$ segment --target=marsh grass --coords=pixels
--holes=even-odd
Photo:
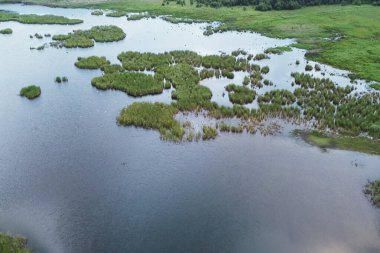
[[[121,112],[117,120],[121,125],[128,126],[133,126],[142,127],[148,129],[154,129],[159,131],[162,139],[176,141],[181,141],[183,138],[185,132],[180,123],[174,119],[174,115],[178,112],[178,109],[170,105],[159,103],[150,103],[142,102],[140,103],[136,102],[125,108]]]
[[[102,10],[95,10],[91,12],[91,15],[98,16],[102,16],[104,14]]]
[[[376,90],[380,90],[380,83],[372,83],[374,84],[370,84],[370,86],[371,88]]]
[[[208,140],[215,139],[218,135],[217,129],[211,126],[204,125],[202,128],[203,133],[202,138],[204,140]]]
[[[10,28],[6,28],[1,30],[0,29],[0,34],[9,35],[13,33],[13,30]]]
[[[20,90],[20,96],[26,97],[26,98],[30,99],[34,99],[40,96],[41,92],[41,91],[40,87],[34,85],[30,85],[30,86],[25,87]]]
[[[25,24],[48,24],[69,25],[73,25],[83,23],[83,20],[77,19],[70,19],[62,16],[48,15],[23,14],[1,11],[0,9],[0,22],[13,21]]]
[[[269,48],[264,51],[267,54],[279,54],[279,55],[284,53],[285,52],[291,52],[292,50],[292,48],[288,46],[281,46],[279,47]]]
[[[245,86],[238,86],[234,84],[231,84],[225,87],[226,91],[228,91],[229,99],[232,103],[237,104],[243,105],[244,104],[252,103],[256,96],[256,92],[253,90],[252,90]]]
[[[380,180],[376,180],[372,181],[369,181],[364,188],[363,193],[368,196],[372,203],[372,204],[378,208],[380,208]]]
[[[98,69],[103,68],[111,63],[104,57],[92,56],[89,57],[84,58],[82,57],[78,57],[77,62],[75,62],[75,66],[81,69]]]
[[[122,40],[127,36],[122,29],[116,26],[112,25],[106,26],[95,26],[88,30],[74,30],[73,32],[66,35],[55,35],[51,38],[56,41],[60,41],[64,47],[69,48],[77,48],[75,47],[83,48],[94,47],[94,42],[114,42]]]
[[[0,252],[7,253],[32,253],[32,251],[26,248],[27,240],[24,238],[20,237],[16,237],[1,233],[0,234]]]
[[[139,97],[147,95],[151,95],[158,94],[162,93],[164,87],[162,81],[155,79],[152,75],[148,75],[143,73],[136,73],[130,72],[128,73],[120,73],[106,74],[102,76],[94,78],[92,81],[92,85],[97,88],[103,90],[112,89],[119,90],[125,92],[130,96]]]

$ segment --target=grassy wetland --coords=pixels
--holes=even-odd
[[[268,31],[274,31],[279,25],[296,23],[309,8],[292,11],[257,12],[249,7],[239,7],[214,9],[187,2],[184,6],[171,1],[146,14],[142,9],[130,15],[126,1],[119,5],[120,18],[105,16],[113,11],[98,7],[104,15],[91,14],[95,9],[66,9],[24,5],[3,5],[4,9],[21,13],[50,14],[82,19],[85,23],[75,26],[26,25],[13,22],[0,23],[2,29],[8,27],[14,30],[13,36],[1,36],[3,64],[0,78],[2,135],[0,144],[2,169],[0,188],[4,205],[0,205],[0,230],[23,235],[29,238],[28,248],[36,252],[138,252],[170,251],[174,248],[189,252],[233,252],[236,247],[236,238],[244,238],[244,250],[254,252],[336,251],[370,253],[380,250],[377,222],[379,212],[368,203],[361,192],[365,183],[370,180],[364,191],[375,206],[379,206],[378,176],[380,127],[379,107],[380,99],[374,79],[360,80],[358,75],[309,59],[323,53],[320,47],[310,47],[309,53],[300,49],[300,41],[310,46],[310,41],[272,39],[255,33],[227,32],[227,27],[242,22],[240,15],[232,17],[230,13],[245,15],[247,26],[268,27]],[[43,97],[33,102],[18,97],[20,84],[38,84],[44,92]],[[125,35],[118,43],[96,43],[109,41],[101,26],[118,26]],[[312,22],[289,27],[288,33],[314,32]],[[349,37],[330,31],[335,37],[324,36],[319,42],[340,44]],[[218,14],[222,23],[198,23],[184,17],[185,13],[199,16],[198,20],[211,19]],[[338,6],[312,8],[330,12],[318,14],[331,20]],[[68,40],[74,49],[54,49],[48,34],[55,36],[57,48]],[[178,15],[159,17],[160,9],[176,11]],[[345,11],[364,9],[369,6],[342,6]],[[156,2],[143,0],[135,5],[151,6]],[[90,35],[91,27],[98,27],[99,36]],[[29,50],[44,44],[45,51]],[[95,45],[86,50],[74,45]],[[294,129],[298,129],[295,139],[291,134]],[[346,22],[335,16],[336,23]],[[206,37],[203,33],[210,30],[212,35]],[[99,4],[115,5],[116,1]],[[14,244],[7,238],[7,245]]]

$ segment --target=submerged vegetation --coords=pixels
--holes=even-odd
[[[30,99],[34,99],[40,96],[41,92],[41,91],[40,87],[34,85],[30,85],[30,86],[25,87],[20,90],[20,96],[26,97],[26,98]]]
[[[88,30],[74,30],[73,32],[66,35],[54,35],[52,38],[53,40],[61,42],[62,46],[68,48],[77,48],[75,47],[83,48],[94,47],[94,42],[114,42],[119,41],[124,39],[126,35],[122,29],[116,26],[109,25],[107,26],[95,26]]]
[[[50,24],[69,25],[73,25],[83,23],[83,21],[79,19],[70,19],[62,16],[48,15],[23,14],[20,14],[12,12],[8,12],[2,11],[0,9],[0,22],[13,21],[26,24]]]
[[[26,248],[27,241],[25,238],[19,237],[15,237],[0,233],[0,252],[9,253],[32,253],[32,251]]]
[[[0,30],[0,34],[7,34],[8,35],[13,33],[13,30],[9,28],[5,28],[5,29]]]

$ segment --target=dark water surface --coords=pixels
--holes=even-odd
[[[140,35],[132,27],[145,24],[110,19],[113,23],[122,21],[128,26],[126,41],[106,46],[97,44],[93,49],[84,50],[46,49],[42,52],[29,51],[29,45],[39,41],[29,39],[29,34],[67,32],[77,27],[24,25],[15,23],[0,23],[0,28],[11,27],[15,30],[13,36],[0,38],[0,231],[23,235],[29,239],[29,246],[39,253],[172,252],[303,253],[380,253],[380,214],[361,193],[367,179],[380,178],[380,157],[344,151],[332,151],[324,152],[297,139],[284,135],[270,137],[226,134],[211,142],[176,144],[160,141],[158,133],[141,129],[118,127],[115,122],[120,109],[135,100],[120,92],[101,92],[91,87],[90,80],[101,72],[77,70],[73,65],[76,57],[102,53],[112,59],[122,50],[138,50],[138,41],[133,43],[133,34]],[[4,9],[14,9],[28,13],[51,13],[91,19],[87,10],[66,10],[32,6],[0,5]],[[42,96],[32,102],[17,95],[21,87],[34,83],[42,87]],[[246,41],[243,36],[260,36],[256,34],[234,34],[243,38],[234,46],[226,42],[234,33],[220,35],[220,50],[234,50],[241,43],[254,49],[257,45]],[[193,39],[192,46],[217,51],[210,44],[216,38]],[[161,95],[142,98],[147,101],[169,101],[170,91]],[[57,75],[69,77],[69,84],[57,85],[52,81]],[[201,35],[202,30],[197,25],[189,26],[177,26],[184,33],[189,29]],[[162,51],[170,47],[165,43],[155,49],[153,39],[147,50]],[[265,43],[273,44],[277,41],[263,37]],[[177,44],[172,49],[186,49]],[[92,26],[86,20],[82,26]]]

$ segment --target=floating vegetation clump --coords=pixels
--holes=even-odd
[[[8,35],[13,33],[13,30],[10,28],[6,28],[1,30],[0,29],[0,34]]]
[[[296,100],[296,96],[291,92],[287,90],[273,90],[269,92],[268,92],[258,97],[258,102],[260,105],[265,104],[269,104],[279,106],[292,105]]]
[[[270,70],[269,66],[265,66],[261,68],[261,73],[264,74],[268,74]]]
[[[305,67],[305,71],[312,71],[313,69],[314,68],[310,65],[308,63]]]
[[[56,35],[52,37],[53,40],[61,42],[62,46],[68,48],[77,48],[75,47],[83,48],[94,47],[94,42],[114,42],[119,41],[124,39],[126,35],[122,29],[116,26],[110,25],[106,26],[97,26],[93,27],[89,30],[74,30],[73,32],[66,35]]]
[[[260,61],[259,60],[267,59],[268,58],[266,54],[261,53],[256,55],[255,54],[254,60]]]
[[[30,85],[30,86],[25,87],[20,90],[20,96],[26,97],[26,98],[30,99],[34,99],[40,96],[41,92],[41,91],[40,87],[34,85]]]
[[[162,17],[162,19],[168,22],[175,24],[183,23],[188,24],[199,23],[204,22],[206,21],[197,20],[182,18],[177,18],[170,16],[166,16]]]
[[[82,57],[78,57],[77,62],[75,62],[75,66],[81,69],[99,69],[106,66],[107,65],[111,64],[110,63],[105,57],[91,56],[89,57],[84,58]]]
[[[225,87],[226,91],[228,91],[229,95],[229,99],[232,103],[237,104],[243,105],[244,104],[252,103],[256,96],[256,92],[253,90],[252,90],[245,86],[238,86],[234,84],[231,84]]]
[[[23,14],[18,14],[18,13],[2,11],[0,9],[0,22],[13,21],[26,24],[50,24],[67,25],[71,25],[83,23],[83,20],[77,19],[70,19],[62,16],[48,15]]]
[[[122,91],[126,93],[131,96],[138,97],[148,95],[160,94],[163,90],[163,84],[161,80],[158,80],[151,75],[140,73],[128,72],[130,73],[120,73],[106,74],[102,76],[94,78],[92,81],[92,85],[97,88],[102,90],[113,89]]]
[[[120,124],[126,126],[133,126],[142,127],[148,129],[154,129],[159,131],[163,139],[167,140],[178,141],[182,141],[185,131],[181,126],[179,122],[174,119],[174,115],[178,112],[178,109],[170,105],[166,105],[161,103],[135,103],[123,109],[117,119]]]

